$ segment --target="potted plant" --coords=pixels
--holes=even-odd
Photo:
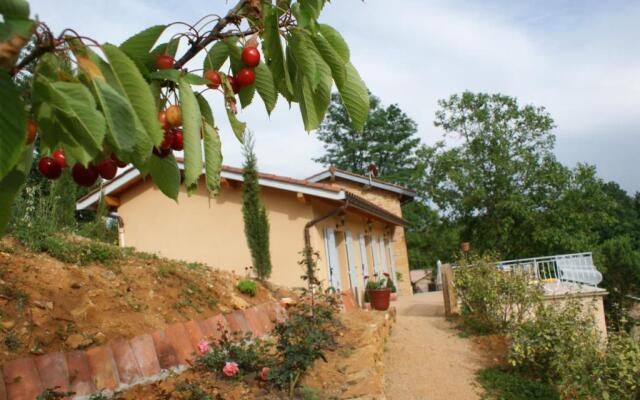
[[[392,290],[388,284],[390,280],[389,275],[385,273],[384,275],[380,276],[378,274],[374,274],[372,278],[365,276],[366,284],[366,295],[371,305],[372,309],[383,311],[385,311],[389,308],[390,302],[390,297]]]

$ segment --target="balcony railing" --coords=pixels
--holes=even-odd
[[[602,275],[596,268],[593,262],[592,253],[581,253],[535,258],[502,261],[495,264],[500,268],[512,271],[523,272],[533,280],[536,280],[541,283],[569,282],[588,285],[596,287],[602,280]]]

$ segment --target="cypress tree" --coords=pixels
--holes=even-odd
[[[271,274],[272,267],[270,258],[269,243],[269,223],[265,208],[260,197],[260,190],[258,178],[257,159],[254,150],[254,142],[251,133],[245,136],[245,143],[243,149],[245,159],[243,166],[243,196],[242,194],[244,229],[247,243],[251,253],[253,267],[259,280],[266,280]]]

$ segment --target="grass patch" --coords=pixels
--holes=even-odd
[[[477,375],[477,380],[485,391],[482,400],[559,400],[560,398],[556,391],[547,384],[524,376],[520,373],[506,367],[493,367],[480,371]]]
[[[255,281],[246,279],[248,280],[243,280],[238,283],[237,288],[240,292],[246,295],[248,295],[252,297],[256,295],[257,290],[257,286]]]

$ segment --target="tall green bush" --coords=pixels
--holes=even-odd
[[[254,269],[258,278],[262,280],[268,279],[271,274],[272,266],[270,257],[269,242],[269,223],[265,207],[261,199],[257,163],[257,158],[254,151],[254,142],[251,134],[246,134],[243,149],[245,158],[243,166],[243,182],[242,205],[245,235],[252,259]]]
[[[471,260],[461,260],[458,267],[454,269],[454,280],[457,293],[462,305],[461,309],[462,319],[464,327],[476,333],[486,333],[505,332],[509,329],[523,322],[526,316],[530,316],[536,305],[541,301],[542,293],[539,287],[528,282],[527,276],[519,272],[500,270],[489,259],[481,258],[475,258]]]
[[[557,303],[539,306],[536,312],[536,317],[517,326],[510,335],[509,360],[511,365],[529,374],[540,378],[555,385],[563,400],[593,400],[600,399],[623,400],[634,400],[640,393],[640,345],[623,332],[610,332],[606,339],[596,330],[593,314],[577,300],[573,300],[560,307]]]

